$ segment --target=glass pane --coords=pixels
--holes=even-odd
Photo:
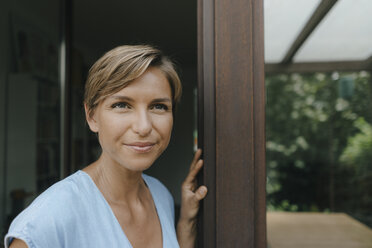
[[[1,145],[0,150],[1,170],[0,225],[2,234],[7,231],[10,221],[34,199],[40,193],[59,179],[60,139],[59,133],[60,127],[60,93],[58,77],[59,25],[59,2],[43,0],[28,1],[24,0],[2,1],[1,12],[2,20],[1,24],[2,40],[0,44],[2,53],[1,59],[0,84],[1,90],[0,135]]]
[[[266,81],[267,93],[267,202],[268,213],[267,220],[269,247],[372,247],[372,135],[372,90],[371,75],[366,72],[356,72],[354,73],[325,73],[278,75],[267,77]]]
[[[316,72],[304,74],[299,73],[266,75],[267,105],[266,110],[267,152],[267,234],[269,247],[372,247],[372,165],[372,80],[370,72],[361,71],[349,72],[340,72],[335,67],[333,72],[323,73]],[[294,59],[295,62],[308,62],[366,60],[372,55],[372,34],[369,25],[371,21],[372,5],[370,0],[343,0],[337,2],[328,14],[301,47]],[[279,34],[274,36],[266,35],[265,44],[274,43]],[[265,9],[265,18],[270,20],[272,14]],[[292,22],[303,22],[303,17],[298,17]],[[288,9],[297,8],[301,11],[300,6],[287,6]],[[279,48],[284,54],[288,48]],[[286,37],[292,39],[292,35]]]
[[[371,27],[372,19],[372,1],[368,0],[341,0],[343,1],[338,1],[321,23],[314,31],[298,52],[294,59],[295,62],[314,61],[329,61],[352,60],[363,60],[372,55],[372,31]]]
[[[283,1],[275,0],[264,0],[265,21],[264,19],[265,27],[265,61],[273,63],[281,61],[301,30],[308,20],[318,5],[321,0],[287,0]]]

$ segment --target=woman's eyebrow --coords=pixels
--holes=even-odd
[[[152,100],[153,103],[158,102],[172,102],[170,98],[157,98]]]
[[[109,98],[117,100],[129,101],[133,101],[133,99],[129,97],[120,95],[113,95],[115,96],[110,96]]]
[[[114,96],[110,96],[109,99],[111,99],[125,101],[133,102],[135,100],[132,98],[127,96],[119,95],[112,95]],[[165,102],[172,102],[172,100],[170,98],[166,97],[162,98],[156,98],[151,101],[152,103]]]

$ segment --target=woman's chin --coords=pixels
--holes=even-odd
[[[127,169],[134,172],[142,172],[150,168],[154,162],[155,159],[135,159],[137,160],[125,162],[121,163],[120,164]]]

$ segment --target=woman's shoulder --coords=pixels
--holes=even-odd
[[[150,188],[152,190],[157,192],[155,193],[161,193],[165,194],[170,195],[170,193],[166,186],[158,179],[156,178],[143,173],[142,176],[146,183]]]
[[[42,193],[23,211],[27,215],[29,211],[33,216],[35,211],[40,211],[46,207],[49,211],[55,207],[61,207],[61,202],[64,209],[66,207],[67,203],[74,202],[76,198],[80,198],[82,191],[86,190],[86,188],[85,175],[80,171],[77,172],[54,184]]]
[[[55,231],[63,225],[69,222],[69,217],[72,216],[72,212],[76,210],[81,203],[81,199],[87,189],[88,183],[83,172],[79,171],[72,175],[56,183],[50,187],[41,194],[24,210],[14,219],[10,226],[8,234],[6,238],[6,242],[9,242],[11,238],[15,237],[27,241],[28,237],[34,235],[31,233],[44,233],[45,235]]]
[[[163,216],[167,216],[165,218],[169,221],[170,225],[170,226],[174,227],[175,218],[174,201],[173,197],[169,191],[161,181],[151,176],[149,176],[145,174],[143,174],[143,178],[149,187],[154,199],[155,203],[157,203],[157,207],[161,208],[164,211],[160,211],[157,213]]]
[[[164,202],[165,201],[172,205],[173,207],[174,202],[173,197],[170,192],[164,184],[158,179],[154,177],[144,174],[142,174],[143,178],[153,194],[162,201]]]

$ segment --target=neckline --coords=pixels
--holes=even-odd
[[[121,231],[125,239],[131,248],[133,248],[132,244],[131,244],[129,239],[125,233],[114,213],[111,207],[89,174],[84,171],[80,170],[77,171],[87,177],[89,182],[93,185],[94,190],[97,191],[98,194],[108,209],[111,215],[114,220],[115,224]],[[162,235],[162,247],[165,247],[165,232],[163,216],[164,215],[160,214],[161,209],[159,207],[159,203],[157,198],[153,191],[151,184],[148,180],[147,176],[143,172],[142,174],[142,178],[147,186],[150,192],[156,211],[160,224],[161,231]]]

